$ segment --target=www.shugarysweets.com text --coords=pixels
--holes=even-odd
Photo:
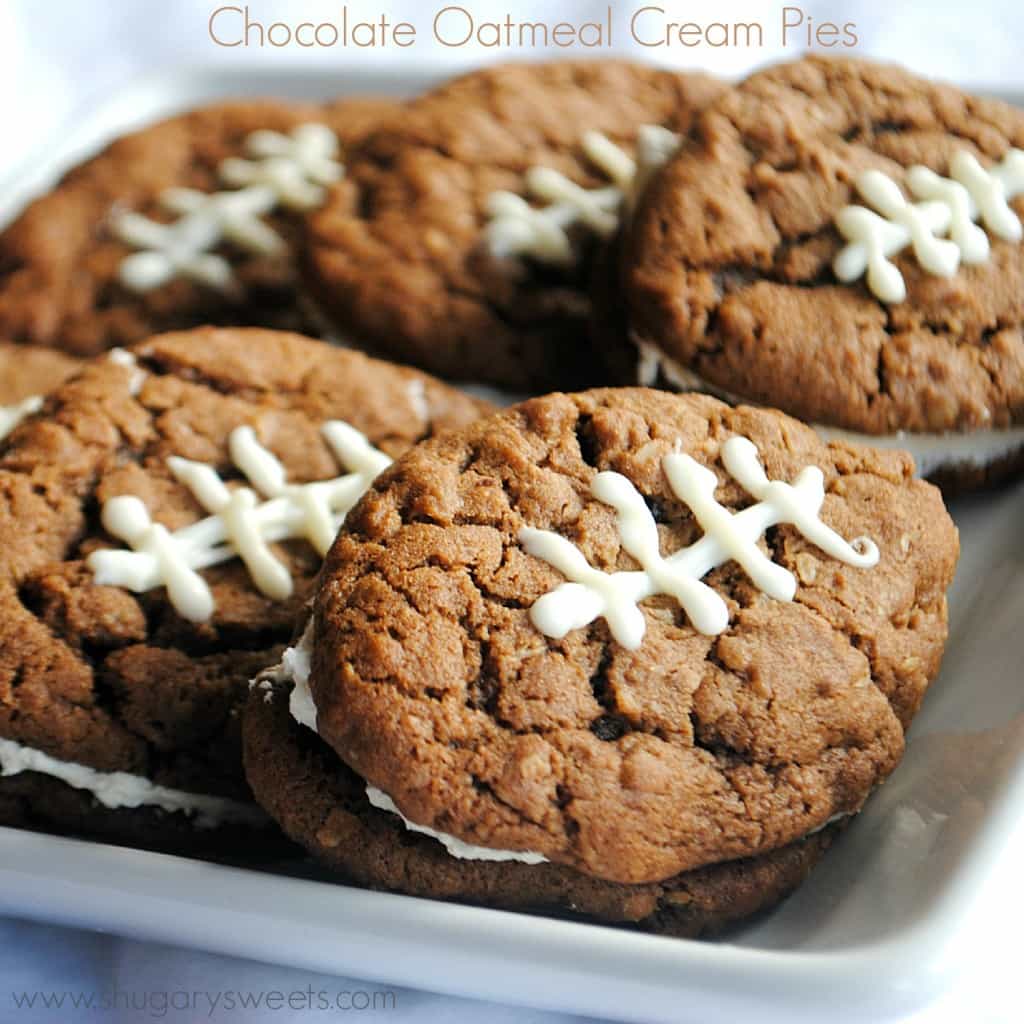
[[[384,11],[372,12],[370,4],[340,5],[336,17],[325,20],[282,20],[262,16],[258,5],[223,5],[213,8],[208,23],[209,37],[217,47],[257,49],[408,49],[422,42],[451,49],[474,47],[531,51],[552,47],[585,52],[632,46],[649,50],[690,50],[701,47],[747,49],[774,47],[848,50],[858,45],[857,23],[816,19],[798,5],[782,6],[756,20],[733,21],[718,17],[696,18],[692,2],[665,0],[660,4],[609,5],[600,17],[576,21],[562,19],[555,13],[544,19],[525,20],[510,12],[496,15],[490,3],[477,10],[471,4],[449,5],[428,9],[415,21],[397,20]]]

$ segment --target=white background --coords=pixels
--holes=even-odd
[[[220,49],[209,40],[207,21],[219,0],[0,0],[0,86],[3,138],[0,148],[0,179],[99,97],[131,88],[132,78],[147,70],[216,63],[225,67],[262,64],[377,69],[429,65],[441,73],[509,55],[491,49],[444,49],[430,39],[430,19],[443,2],[355,0],[347,5],[353,19],[387,14],[392,20],[409,19],[420,29],[416,46],[405,50]],[[157,1014],[124,1009],[125,992],[189,990],[324,990],[329,993],[373,987],[351,979],[339,979],[25,922],[0,920],[0,1019],[17,1022],[156,1020]],[[1017,0],[899,2],[895,0],[806,1],[799,5],[816,21],[856,22],[859,54],[899,61],[919,72],[976,86],[1024,90],[1024,5]],[[921,1016],[915,1024],[1019,1021],[1015,992],[1020,901],[1016,892],[1012,901],[992,920],[991,941],[978,951],[970,982],[944,1005]],[[658,0],[680,20],[757,20],[765,24],[765,48],[632,51],[635,56],[737,76],[760,64],[786,56],[779,43],[782,4],[773,0]],[[415,1022],[544,1021],[568,1023],[572,1018],[399,990],[396,1009],[381,1013],[245,1012],[208,1014],[168,1012],[164,1019],[275,1022],[351,1019]],[[9,992],[53,989],[121,993],[121,1010],[103,1013],[12,1010]],[[513,11],[516,19],[575,20],[602,16],[607,4],[566,0],[526,3],[461,0],[481,21]],[[338,19],[343,4],[329,0],[250,0],[250,17],[264,22]],[[614,0],[619,49],[626,50],[628,12],[642,5],[631,0]]]

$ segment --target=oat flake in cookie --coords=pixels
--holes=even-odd
[[[294,335],[260,330],[208,328],[156,337],[131,349],[98,357],[46,399],[41,414],[22,421],[0,451],[0,822],[101,836],[133,844],[207,850],[228,847],[268,822],[252,802],[241,771],[239,709],[249,679],[280,655],[311,585],[334,527],[368,483],[368,473],[442,427],[465,425],[482,406],[426,376]]]
[[[365,883],[406,891],[507,905],[556,907],[688,933],[735,919],[779,898],[803,877],[844,819],[888,776],[902,755],[904,733],[938,667],[946,637],[946,596],[957,559],[958,537],[936,488],[915,478],[906,454],[822,441],[808,428],[777,412],[729,407],[712,398],[625,388],[540,398],[419,446],[383,474],[349,517],[325,563],[311,627],[263,690],[253,691],[246,726],[247,772],[262,805],[314,854]],[[568,598],[556,624],[542,610],[558,594]],[[538,531],[563,542],[554,553],[537,545]]]
[[[953,87],[925,82],[898,68],[855,60],[809,58],[755,75],[710,106],[680,153],[656,176],[640,204],[622,254],[623,288],[631,332],[641,351],[641,380],[716,392],[731,400],[756,400],[819,425],[834,437],[911,450],[921,473],[956,488],[976,486],[1015,473],[1024,462],[1024,231],[1024,112],[1003,103],[965,95]]]
[[[587,340],[588,266],[595,251],[616,229],[624,194],[632,188],[637,137],[646,125],[658,141],[668,131],[685,133],[694,114],[724,87],[705,76],[677,74],[616,61],[505,66],[473,73],[446,84],[407,106],[400,121],[371,136],[351,159],[345,179],[333,188],[329,201],[309,218],[308,257],[310,284],[323,309],[339,328],[387,355],[449,377],[481,380],[513,388],[572,387],[600,374]]]
[[[156,332],[213,323],[309,329],[293,265],[299,216],[323,201],[326,187],[344,175],[347,148],[397,109],[385,101],[352,99],[320,106],[253,100],[220,103],[179,115],[116,140],[100,154],[70,171],[52,191],[31,204],[0,236],[0,334],[12,341],[62,348],[81,355],[136,342]]]

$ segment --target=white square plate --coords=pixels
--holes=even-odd
[[[951,598],[951,632],[945,663],[910,734],[905,760],[796,895],[767,917],[719,942],[681,941],[610,928],[364,891],[307,877],[250,870],[0,828],[0,910],[313,969],[473,996],[639,1020],[731,1022],[752,1017],[793,1022],[897,1019],[937,999],[952,986],[996,908],[1002,885],[1014,885],[1024,802],[1024,485],[1011,490],[958,501],[951,507],[961,531],[963,555]],[[70,164],[120,132],[175,110],[225,95],[332,96],[348,92],[410,93],[427,84],[424,75],[191,73],[143,80],[80,117],[59,142],[0,189],[0,223]]]

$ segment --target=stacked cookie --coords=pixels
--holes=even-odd
[[[773,903],[797,884],[901,756],[904,731],[937,669],[946,633],[946,593],[956,561],[957,534],[934,487],[915,479],[907,455],[826,445],[808,428],[778,413],[725,406],[715,399],[622,388],[539,398],[413,449],[377,480],[330,550],[304,638],[251,694],[245,722],[246,767],[258,800],[291,836],[324,862],[359,882],[413,893],[586,914],[685,936],[723,925]]]
[[[963,488],[1016,470],[1021,359],[1017,179],[1024,115],[881,67],[808,59],[732,86],[616,61],[503,67],[467,75],[403,104],[349,99],[312,107],[267,100],[213,105],[129,135],[71,173],[0,234],[1,433],[0,821],[167,849],[273,857],[282,832],[341,878],[383,889],[624,922],[680,936],[723,926],[771,905],[795,887],[900,760],[906,730],[940,664],[958,536],[936,489],[918,478],[906,438],[942,455],[917,467]],[[453,385],[467,379],[538,396],[500,412]]]

